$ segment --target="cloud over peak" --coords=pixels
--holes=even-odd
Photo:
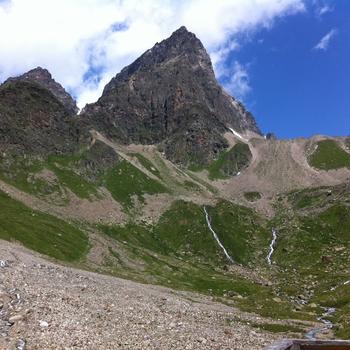
[[[213,59],[214,63],[218,67],[239,44],[234,38],[237,34],[272,26],[276,18],[305,11],[304,0],[223,0],[216,2],[209,0],[146,0],[141,2],[136,0],[4,0],[0,0],[0,47],[0,82],[11,76],[20,74],[36,66],[42,66],[50,70],[55,79],[63,84],[78,100],[79,107],[83,107],[88,102],[92,102],[98,98],[105,84],[120,70],[157,42],[167,37],[180,26],[184,25],[201,39]],[[227,74],[240,72],[235,64]],[[240,78],[245,80],[241,70]]]

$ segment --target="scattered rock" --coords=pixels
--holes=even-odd
[[[16,350],[25,350],[26,348],[26,341],[23,339],[19,339],[16,346]]]
[[[19,321],[23,319],[23,315],[20,314],[16,314],[18,315],[11,316],[8,321],[12,324],[14,324],[14,323]]]
[[[8,267],[9,266],[7,261],[5,260],[0,260],[0,267],[3,268]]]
[[[39,323],[40,327],[43,328],[47,328],[49,326],[48,322],[40,320]]]

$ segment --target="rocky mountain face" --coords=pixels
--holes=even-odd
[[[78,111],[75,101],[52,77],[46,69],[38,67],[18,77],[8,79],[0,88],[0,132],[2,148],[21,150],[37,153],[64,153],[76,149],[78,137],[82,143],[90,139],[89,130],[94,129],[114,141],[124,144],[157,144],[169,160],[186,166],[193,165],[205,166],[212,162],[223,151],[229,146],[223,134],[231,128],[239,132],[249,130],[261,134],[252,115],[237,101],[226,93],[216,80],[210,58],[199,39],[182,26],[168,38],[147,51],[138,59],[115,76],[105,88],[101,97],[97,102],[86,106],[81,116],[73,119]]]
[[[66,153],[74,151],[77,145],[74,124],[72,116],[76,111],[75,102],[63,88],[51,78],[50,73],[46,70],[38,68],[16,78],[10,78],[0,86],[0,151],[13,154],[38,154],[43,155],[53,153]]]
[[[49,71],[40,67],[37,67],[20,76],[8,79],[8,81],[29,81],[37,83],[51,92],[64,106],[68,113],[73,114],[77,114],[79,110],[74,99],[70,95],[62,86],[53,79]]]
[[[227,141],[221,135],[231,127],[239,132],[249,130],[261,134],[252,115],[237,101],[226,93],[216,80],[210,58],[199,39],[182,26],[168,38],[147,51],[138,59],[115,76],[105,88],[101,97],[97,102],[86,106],[82,114],[82,124],[89,128],[94,128],[113,140],[124,143],[161,144],[167,157],[172,161],[186,165],[194,164],[205,165],[215,158],[220,152],[228,147]]]

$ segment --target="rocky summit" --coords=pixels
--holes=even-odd
[[[184,165],[206,165],[218,156],[220,152],[228,148],[228,144],[222,134],[231,127],[240,132],[248,130],[261,134],[252,115],[236,100],[227,94],[217,82],[209,56],[199,39],[182,26],[167,39],[157,44],[130,65],[125,68],[110,81],[105,88],[101,97],[96,103],[86,106],[81,117],[88,121],[89,126],[103,133],[115,141],[125,143],[161,144],[168,159]]]
[[[69,114],[73,115],[77,114],[79,110],[74,99],[70,95],[61,85],[54,80],[48,70],[40,67],[31,70],[27,72],[20,76],[8,79],[8,81],[22,81],[33,82],[37,83],[51,92],[62,104]]]
[[[76,106],[74,101],[61,85],[55,82],[47,70],[40,68],[36,68],[21,76],[9,79],[0,86],[0,149],[4,152],[14,154],[40,154],[63,153],[72,152],[76,147],[76,139],[75,130],[73,126],[74,121],[72,117],[76,112]]]

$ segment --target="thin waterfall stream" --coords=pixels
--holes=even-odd
[[[271,265],[272,263],[271,257],[274,252],[275,247],[277,238],[277,234],[275,230],[273,228],[272,230],[272,239],[270,245],[270,249],[266,259],[267,259],[268,264]]]
[[[203,207],[205,214],[207,225],[209,229],[212,233],[214,238],[220,247],[223,251],[227,259],[232,263],[234,263],[234,262],[233,258],[229,255],[227,251],[219,239],[216,233],[213,229],[211,225],[210,218],[208,213],[205,207]]]

